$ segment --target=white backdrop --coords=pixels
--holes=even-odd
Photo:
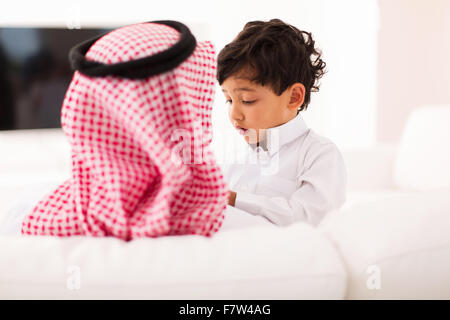
[[[376,0],[321,0],[317,1],[295,0],[258,0],[246,1],[238,0],[216,1],[198,0],[184,1],[180,0],[154,1],[128,0],[124,2],[75,0],[67,1],[29,1],[18,0],[14,1],[2,1],[0,8],[0,26],[42,26],[77,27],[116,26],[145,21],[167,19],[179,20],[187,24],[199,40],[213,40],[218,51],[239,32],[247,21],[279,18],[301,29],[312,32],[318,47],[323,50],[323,58],[328,66],[328,72],[323,78],[320,92],[312,94],[311,103],[308,110],[302,113],[308,125],[317,132],[330,138],[342,148],[371,146],[375,143],[376,131],[376,83],[377,39],[379,13]],[[220,161],[227,151],[225,144],[242,144],[242,138],[234,133],[228,121],[224,99],[218,87],[213,116],[214,134],[213,147]]]

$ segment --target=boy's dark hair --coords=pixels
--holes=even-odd
[[[267,22],[261,21],[254,21],[248,22],[234,40],[223,48],[218,55],[217,79],[220,85],[230,76],[247,68],[251,75],[250,80],[262,85],[269,85],[277,95],[281,95],[289,86],[297,82],[302,83],[306,89],[304,102],[298,111],[306,110],[310,100],[310,93],[319,90],[319,80],[325,72],[325,63],[321,58],[321,51],[314,47],[315,42],[310,33],[298,29],[278,19],[273,19]]]

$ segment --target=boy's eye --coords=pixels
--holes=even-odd
[[[256,103],[256,100],[248,101],[244,100],[240,101],[244,104],[249,105],[254,103],[255,101]],[[227,102],[225,103],[230,103],[231,105],[232,101],[233,100],[229,99],[225,101]]]

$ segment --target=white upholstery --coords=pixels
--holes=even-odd
[[[29,203],[28,198],[42,195],[53,186],[56,186],[66,179],[70,177],[70,168],[71,164],[70,147],[61,129],[37,129],[32,130],[0,131],[0,148],[1,152],[0,161],[0,223],[11,207],[22,202]],[[40,194],[40,190],[45,192]]]
[[[403,134],[395,165],[394,176],[394,180],[397,186],[401,188],[417,190],[427,190],[435,188],[450,187],[450,105],[446,106],[424,107],[413,111],[408,121]]]
[[[31,130],[0,131],[0,150],[5,150],[0,158],[0,176],[18,175],[31,175],[43,177],[47,174],[53,176],[69,172],[71,163],[70,152],[70,146],[62,130],[60,129],[34,129]]]
[[[383,198],[373,201],[359,204],[334,216],[321,230],[335,245],[337,249],[344,258],[349,278],[346,299],[450,299],[450,187],[411,195]],[[370,289],[367,285],[370,276],[375,273],[370,266],[376,266],[380,272],[380,289]]]
[[[330,242],[315,229],[302,222],[285,228],[270,226],[256,226],[221,231],[210,239],[200,236],[179,236],[139,239],[127,243],[115,238],[72,237],[63,239],[54,237],[16,237],[0,236],[0,299],[213,299],[342,299],[346,289],[346,273],[339,256]],[[74,291],[71,285],[74,270],[79,270],[80,288]]]

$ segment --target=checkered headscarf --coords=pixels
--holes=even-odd
[[[85,236],[113,236],[126,240],[142,237],[189,234],[210,236],[221,228],[228,197],[228,189],[221,172],[208,145],[212,139],[210,118],[213,101],[215,74],[216,70],[214,48],[210,42],[198,42],[193,54],[173,70],[141,80],[132,80],[112,76],[93,78],[76,71],[66,93],[62,108],[61,122],[63,130],[71,145],[72,163],[72,177],[44,197],[25,218],[22,225],[22,235]],[[100,38],[87,52],[86,59],[108,64],[129,61],[158,53],[172,46],[180,37],[179,32],[166,25],[154,23],[144,23],[119,28]]]

